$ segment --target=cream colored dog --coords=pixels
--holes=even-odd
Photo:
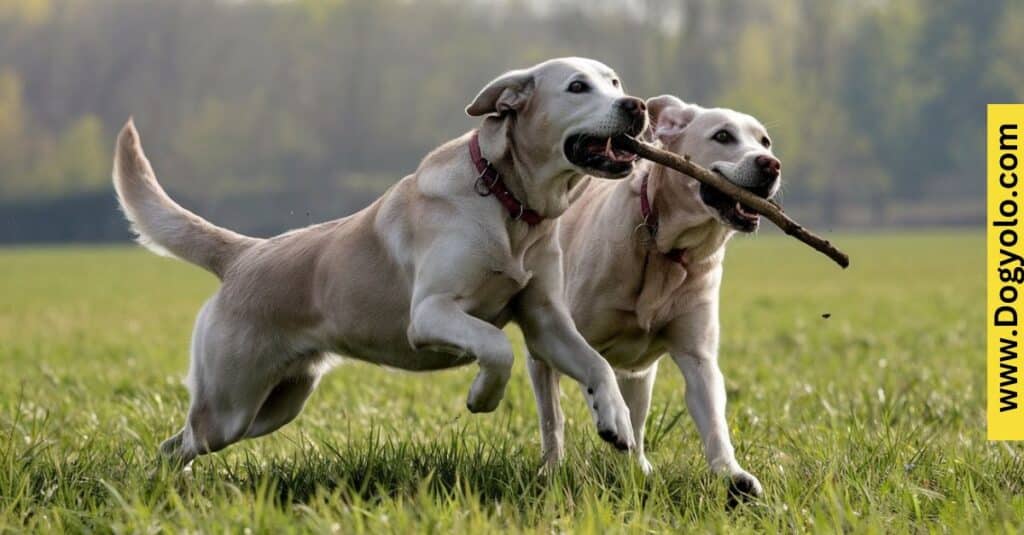
[[[703,441],[710,468],[732,478],[731,498],[762,493],[760,482],[741,467],[734,456],[725,415],[726,391],[717,362],[719,337],[718,304],[725,244],[735,231],[750,232],[758,227],[759,217],[723,194],[671,169],[649,164],[637,170],[630,179],[616,182],[594,179],[561,219],[560,230],[564,266],[566,299],[579,332],[615,367],[619,385],[630,411],[639,463],[645,472],[652,470],[643,450],[644,429],[659,358],[667,351],[685,375],[687,405]],[[765,127],[752,117],[727,109],[704,109],[664,95],[647,101],[653,136],[672,152],[691,156],[692,160],[763,196],[772,197],[779,187],[781,163],[773,156]],[[563,419],[558,397],[558,372],[542,360],[530,359],[529,368],[538,406],[546,465],[556,464],[563,455]]]
[[[265,239],[247,237],[215,226],[177,205],[160,187],[130,120],[119,136],[113,179],[122,206],[144,245],[192,262],[220,277],[224,283],[199,312],[192,341],[189,380],[191,406],[183,429],[160,446],[163,453],[184,466],[198,455],[218,450],[237,441],[270,433],[296,418],[334,354],[412,371],[438,370],[477,362],[480,368],[469,391],[467,405],[472,412],[494,411],[502,398],[513,365],[513,350],[501,327],[510,320],[520,324],[532,355],[581,382],[596,413],[599,435],[623,450],[634,446],[628,409],[618,389],[613,370],[575,329],[564,302],[556,220],[569,206],[569,192],[586,173],[619,179],[633,172],[635,156],[611,149],[614,136],[639,134],[647,126],[644,101],[624,95],[615,72],[597,61],[566,57],[505,74],[488,84],[466,109],[471,116],[486,116],[479,130],[444,144],[369,207],[352,216]],[[478,139],[480,154],[471,158],[471,147]],[[519,202],[517,212],[507,204]]]

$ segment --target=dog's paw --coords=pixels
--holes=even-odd
[[[502,399],[504,394],[504,383],[496,380],[492,380],[485,372],[481,371],[476,376],[467,397],[467,407],[470,412],[475,413],[487,413],[496,410]]]
[[[654,469],[652,465],[646,457],[646,456],[641,454],[637,458],[637,464],[640,469],[645,476],[650,476]]]
[[[486,413],[493,412],[498,406],[501,400],[501,396],[479,397],[474,397],[472,393],[468,396],[466,405],[468,410],[472,413]]]
[[[748,502],[760,498],[763,494],[763,488],[757,478],[744,470],[730,476],[728,491],[727,508],[732,509],[736,507],[741,503]]]
[[[159,450],[160,456],[166,459],[170,459],[177,455],[180,448],[181,448],[183,440],[183,432],[179,432],[166,440],[160,445]]]
[[[614,381],[601,386],[588,388],[586,397],[594,414],[599,436],[620,451],[632,450],[635,446],[632,427],[630,422],[629,411]]]
[[[538,477],[548,477],[556,473],[564,456],[564,453],[560,451],[550,451],[544,454],[541,466],[538,471]]]

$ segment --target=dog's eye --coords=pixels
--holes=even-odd
[[[767,137],[763,137],[761,141],[761,144],[766,148],[770,148],[771,144],[771,142]]]
[[[568,86],[567,91],[571,93],[583,93],[589,91],[590,86],[584,82],[576,80],[578,81],[574,81]]]
[[[617,79],[613,79],[612,81],[612,85],[615,87],[619,87],[620,85],[620,81]]]
[[[728,131],[723,129],[718,131],[713,135],[712,139],[718,143],[727,144],[732,142],[735,140],[732,134]]]

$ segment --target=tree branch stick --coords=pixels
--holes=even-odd
[[[825,239],[811,232],[786,215],[779,206],[734,184],[718,174],[710,171],[692,162],[688,159],[631,138],[624,140],[618,137],[616,145],[651,161],[676,170],[718,190],[769,219],[787,234],[794,237],[829,257],[843,268],[849,267],[849,257]]]

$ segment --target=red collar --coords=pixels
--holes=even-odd
[[[658,231],[658,216],[649,199],[647,193],[648,175],[646,172],[642,179],[640,193],[641,212],[643,217],[643,225],[649,229],[652,241],[656,248],[656,243],[655,239]],[[687,249],[675,248],[663,254],[666,258],[673,262],[684,265],[684,255]]]
[[[516,198],[514,194],[509,190],[496,170],[487,160],[482,157],[478,136],[475,130],[469,142],[470,155],[478,174],[477,180],[474,186],[478,194],[482,196],[493,195],[505,208],[514,220],[522,220],[532,227],[538,224],[545,218],[537,212],[528,208]]]

